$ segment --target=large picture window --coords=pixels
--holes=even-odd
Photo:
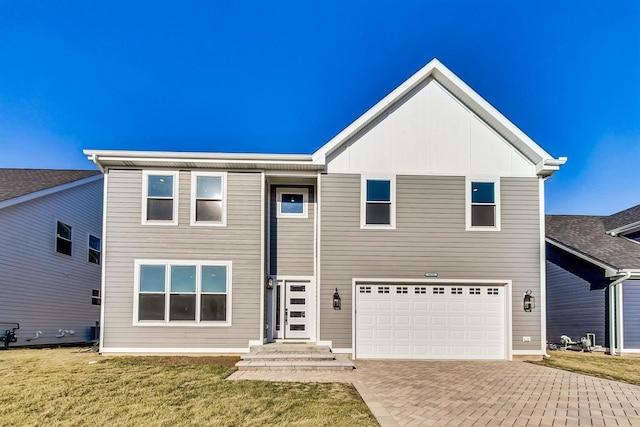
[[[191,182],[191,225],[226,226],[226,173],[208,172],[193,172]]]
[[[143,224],[162,224],[177,225],[177,219],[178,205],[176,196],[178,185],[178,172],[167,172],[143,171],[143,206],[142,210],[143,216],[142,220]]]
[[[499,180],[468,180],[467,185],[467,229],[490,230],[499,230],[500,226]]]
[[[395,180],[388,178],[372,178],[368,177],[362,179],[362,205],[361,224],[362,228],[395,228]]]
[[[136,296],[137,304],[134,322],[140,324],[156,324],[160,323],[183,324],[230,324],[231,262],[206,262],[137,260],[136,265]]]

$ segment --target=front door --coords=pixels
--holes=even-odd
[[[283,280],[277,282],[276,303],[276,338],[283,339],[292,339],[309,340],[314,337],[314,309],[314,291],[312,281],[308,280]]]

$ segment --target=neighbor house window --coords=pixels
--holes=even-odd
[[[361,192],[362,196],[361,217],[361,228],[395,228],[395,180],[387,178],[363,178]]]
[[[72,256],[72,227],[60,221],[57,221],[56,230],[56,252],[67,255]]]
[[[277,217],[291,217],[308,218],[308,198],[309,190],[306,188],[276,188],[276,201]]]
[[[177,219],[178,205],[176,196],[178,185],[178,172],[167,172],[143,171],[143,203],[142,212],[143,216],[142,220],[143,224],[164,224],[177,225]]]
[[[101,239],[98,237],[89,234],[88,251],[88,260],[90,263],[99,264],[101,263]]]
[[[490,230],[500,230],[499,180],[486,181],[484,180],[468,180],[467,185],[467,198],[468,202],[467,209],[467,229]]]
[[[137,300],[135,323],[142,324],[149,323],[214,324],[230,325],[231,293],[231,262],[148,261],[136,260]]]
[[[94,289],[92,291],[92,305],[101,305],[101,297],[100,290]]]
[[[199,225],[222,226],[226,225],[226,173],[201,172],[197,173],[192,173],[191,186],[191,225]]]

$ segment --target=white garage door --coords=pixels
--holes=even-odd
[[[506,295],[505,286],[469,284],[426,285],[392,284],[363,284],[356,284],[356,358],[423,359],[505,359],[505,335]]]

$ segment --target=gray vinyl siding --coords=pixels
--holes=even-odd
[[[610,280],[605,277],[604,270],[559,249],[547,243],[546,257],[547,297],[547,340],[551,343],[560,343],[560,335],[569,335],[575,342],[588,333],[594,333],[596,337],[596,344],[608,347],[608,297],[607,288]]]
[[[142,170],[110,170],[108,183],[105,275],[106,291],[103,298],[105,313],[103,347],[108,348],[148,348],[151,352],[155,348],[191,348],[206,349],[247,348],[250,340],[257,340],[260,336],[260,290],[262,285],[261,252],[261,173],[231,172],[227,173],[227,227],[190,227],[190,171],[179,171],[179,226],[141,225],[142,187]],[[199,261],[232,261],[232,311],[231,326],[133,326],[134,259],[188,260]]]
[[[88,262],[88,234],[101,237],[102,219],[102,200],[103,180],[98,180],[1,209],[0,210],[0,226],[3,234],[0,240],[0,322],[19,322],[18,343],[10,345],[36,345],[84,342],[91,340],[90,329],[100,319],[100,307],[91,303],[92,289],[100,290],[101,276],[101,266]],[[56,220],[72,226],[72,256],[55,253]],[[75,334],[57,338],[60,329],[74,330]],[[37,330],[43,332],[39,339],[28,342],[27,339],[35,336]]]
[[[314,226],[315,210],[314,187],[305,186],[297,188],[304,188],[308,190],[309,194],[307,218],[277,218],[276,192],[277,186],[272,186],[270,197],[270,240],[269,247],[270,275],[293,275],[310,276],[314,274]],[[284,185],[279,187],[293,188],[297,186]]]
[[[624,325],[623,329],[624,341],[623,345],[625,349],[640,349],[640,280],[628,280],[623,283],[623,319]]]
[[[322,340],[332,340],[335,348],[352,348],[351,328],[352,278],[358,277],[377,278],[424,278],[424,272],[438,272],[440,279],[504,279],[513,281],[512,307],[513,349],[539,351],[541,347],[540,308],[525,313],[521,307],[524,292],[529,289],[539,298],[541,285],[540,258],[539,186],[538,178],[501,178],[501,232],[465,231],[465,178],[449,176],[410,176],[400,175],[396,177],[396,230],[360,230],[360,196],[361,176],[356,174],[330,174],[321,176],[321,189],[320,291],[320,332]],[[342,311],[331,308],[331,295],[337,286],[342,298]],[[531,336],[531,342],[523,343],[522,336]]]

